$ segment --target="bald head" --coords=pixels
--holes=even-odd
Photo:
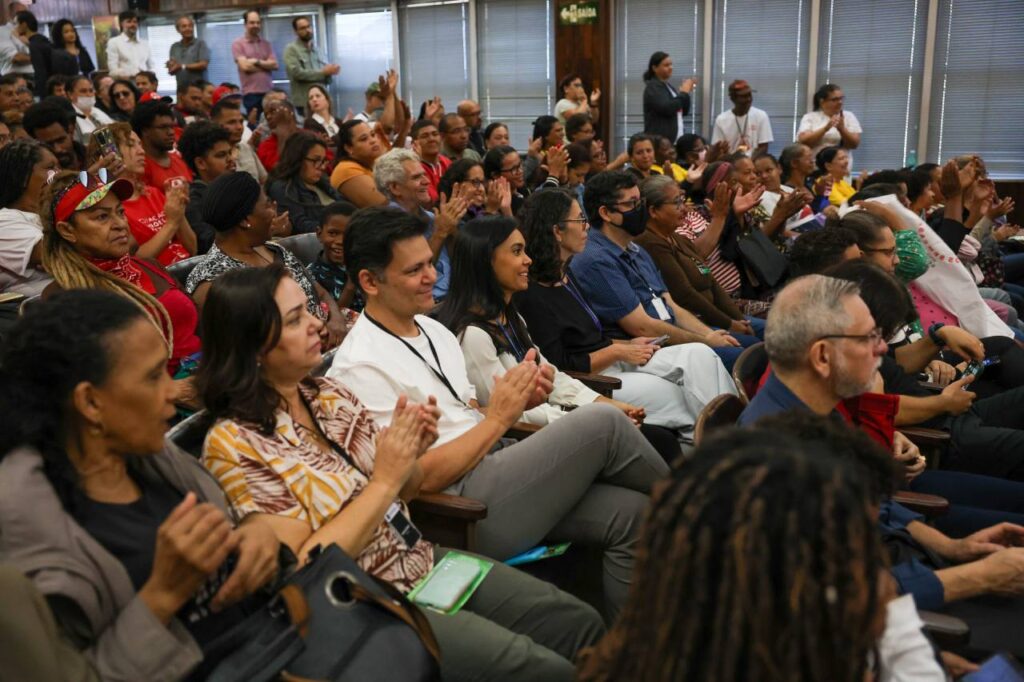
[[[457,112],[465,121],[466,125],[475,130],[481,128],[481,106],[476,102],[469,99],[460,101],[457,107]]]
[[[765,346],[770,361],[774,367],[786,371],[795,371],[805,364],[807,351],[815,341],[832,334],[841,334],[852,322],[846,306],[846,299],[859,296],[859,288],[855,283],[815,274],[798,278],[790,282],[774,299],[767,318],[765,334]]]

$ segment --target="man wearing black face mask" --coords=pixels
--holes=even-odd
[[[647,214],[636,179],[628,172],[607,171],[598,174],[587,182],[584,192],[584,208],[592,226],[584,251],[571,260],[571,269],[587,301],[609,336],[643,343],[667,335],[664,345],[697,342],[712,346],[729,369],[742,350],[738,341],[723,330],[713,330],[673,301],[661,276],[649,254],[633,242],[645,229]]]

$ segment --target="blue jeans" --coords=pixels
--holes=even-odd
[[[1004,521],[1024,525],[1024,483],[994,477],[944,470],[925,470],[908,485],[911,491],[942,496],[951,503],[947,513],[935,518],[932,525],[951,537],[960,538]]]
[[[760,318],[749,316],[745,316],[745,318],[751,325],[754,331],[755,335],[760,341],[764,341],[764,332],[766,325],[766,320]]]
[[[737,339],[740,343],[739,347],[728,346],[712,348],[721,359],[726,369],[731,372],[734,365],[740,354],[747,348],[760,342],[759,338],[745,334],[731,333],[731,336]],[[763,338],[763,325],[760,334]]]

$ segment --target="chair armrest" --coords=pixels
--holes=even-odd
[[[948,500],[942,497],[935,495],[905,491],[900,490],[892,495],[892,500],[911,510],[929,517],[933,517],[946,513],[949,508],[949,504]]]
[[[961,619],[943,614],[923,610],[918,612],[923,623],[925,631],[942,650],[956,649],[968,644],[970,640],[971,630],[968,624]]]
[[[619,390],[622,386],[621,379],[602,375],[573,371],[566,371],[565,374],[574,378],[596,392],[609,398],[613,390]]]
[[[898,430],[914,443],[920,447],[939,448],[945,448],[948,444],[950,440],[950,433],[934,429],[918,427],[900,427]]]
[[[542,426],[523,422],[516,422],[505,432],[504,437],[511,438],[518,440],[522,440],[535,433],[541,430]]]
[[[487,506],[482,502],[474,499],[443,493],[420,493],[417,497],[410,501],[409,506],[413,514],[423,513],[473,521],[481,520],[487,517]]]

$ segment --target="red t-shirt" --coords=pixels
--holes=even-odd
[[[169,154],[170,164],[166,169],[147,156],[146,158],[143,182],[147,185],[163,190],[167,180],[177,177],[182,177],[187,181],[191,183],[193,179],[193,174],[187,165],[178,153],[173,151]]]
[[[430,184],[429,190],[431,201],[436,205],[439,199],[438,192],[438,186],[440,178],[450,166],[452,161],[446,157],[439,154],[437,164],[430,164],[425,161],[421,161],[421,164],[424,169]]]
[[[275,166],[278,161],[280,156],[280,152],[278,148],[278,138],[272,134],[259,144],[257,151],[257,155],[264,167],[269,172]]]
[[[164,209],[166,198],[164,194],[160,189],[151,186],[146,188],[142,195],[134,199],[128,199],[122,203],[131,233],[139,245],[145,244],[165,226],[167,221]],[[179,238],[176,234],[165,248],[155,257],[162,265],[167,266],[190,257],[189,253],[181,243]]]

